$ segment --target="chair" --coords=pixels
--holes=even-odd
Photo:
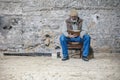
[[[82,56],[82,50],[83,44],[78,42],[68,42],[68,50],[80,50],[80,59]],[[79,36],[80,34],[80,30],[78,30],[75,32],[71,30],[67,30],[68,34],[75,34]]]
[[[80,52],[79,54],[81,59],[82,55],[82,50],[83,44],[78,42],[68,42],[68,50],[79,50]]]

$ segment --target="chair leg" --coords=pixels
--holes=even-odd
[[[80,49],[80,59],[82,56],[82,51]]]

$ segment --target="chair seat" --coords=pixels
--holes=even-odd
[[[82,43],[76,42],[68,42],[68,44],[80,44]]]

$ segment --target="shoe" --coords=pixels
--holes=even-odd
[[[89,60],[88,58],[83,56],[82,59],[82,60],[86,61],[90,61]]]
[[[69,57],[65,57],[67,58],[62,58],[62,62],[63,61],[69,60]]]

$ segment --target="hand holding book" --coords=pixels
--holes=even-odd
[[[80,30],[67,30],[67,31],[69,35],[69,37],[75,37],[80,36]]]

